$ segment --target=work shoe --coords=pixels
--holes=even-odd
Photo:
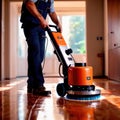
[[[37,90],[39,89],[39,91],[45,91],[46,88],[43,86],[41,86],[37,89],[33,89],[33,88],[28,86],[27,89],[27,93],[32,93]]]
[[[51,93],[51,91],[46,91],[44,86],[40,86],[39,88],[35,89],[33,89],[33,94],[36,95],[45,96],[49,96]]]
[[[27,88],[27,93],[32,93],[32,88]]]
[[[34,88],[27,87],[27,93],[32,93],[33,89]]]

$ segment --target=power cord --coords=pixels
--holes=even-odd
[[[43,62],[42,67],[42,71],[43,71],[45,64],[45,58],[47,50],[48,44],[48,37],[46,36],[41,36],[44,37],[46,40],[46,44],[45,49]],[[60,62],[59,66],[59,70],[58,73],[59,71],[59,76],[63,78],[67,78],[61,74],[61,67],[64,65]],[[71,55],[74,61],[75,61],[73,56]]]
[[[48,37],[46,36],[41,36],[44,37],[46,40],[46,42],[44,55],[42,67],[42,71],[43,71],[45,64],[45,58],[47,50],[48,44]]]
[[[61,62],[59,65],[59,73],[60,77],[64,78],[64,77],[61,73],[61,66],[63,66],[63,64]]]
[[[44,37],[46,39],[46,43],[44,55],[44,58],[42,66],[42,71],[43,71],[45,64],[45,58],[47,50],[48,44],[48,37],[46,36],[41,36]],[[61,62],[59,65],[59,73],[60,77],[64,78],[64,77],[61,73],[61,68],[63,65]]]

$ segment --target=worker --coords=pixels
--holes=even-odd
[[[60,33],[62,30],[62,28],[59,20],[55,11],[54,4],[54,0],[23,0],[22,8],[21,12],[21,16],[20,21],[22,22],[22,26],[26,39],[28,46],[28,57],[27,62],[28,60],[28,73],[27,88],[27,92],[39,95],[42,95],[47,92],[45,87],[44,84],[45,83],[41,64],[44,58],[45,42],[45,28],[50,26],[46,20],[47,15],[49,15],[54,24],[60,29]]]

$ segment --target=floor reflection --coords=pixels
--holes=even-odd
[[[118,82],[108,80],[104,79],[95,79],[95,81],[96,87],[102,91],[102,95],[101,93],[102,98],[101,100],[89,102],[73,101],[64,98],[60,98],[57,94],[56,91],[57,79],[60,80],[60,78],[48,78],[45,80],[50,82],[46,82],[46,88],[52,91],[51,97],[47,97],[37,96],[31,94],[27,94],[26,85],[26,79],[14,80],[1,82],[0,85],[0,120],[114,120],[120,120],[120,83]],[[55,79],[56,82],[51,83],[50,81],[54,80]]]
[[[94,113],[96,108],[99,104],[100,103],[99,101],[89,102],[81,102],[71,101],[63,99],[59,99],[58,102],[59,104],[64,103],[63,105],[64,107],[63,112],[64,110],[64,120],[94,120]]]

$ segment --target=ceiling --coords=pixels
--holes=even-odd
[[[65,2],[61,1],[55,1],[54,3],[55,9],[57,13],[57,14],[61,15],[62,14],[63,15],[68,14],[66,15],[71,14],[69,15],[73,14],[71,15],[76,14],[85,14],[86,10],[86,5],[85,1],[63,1]],[[13,4],[17,6],[18,7],[18,11],[21,12],[21,6],[22,2],[10,2]]]
[[[58,14],[85,14],[86,8],[86,6],[85,1],[63,1],[65,2],[61,1],[55,1],[54,5],[56,10]]]

